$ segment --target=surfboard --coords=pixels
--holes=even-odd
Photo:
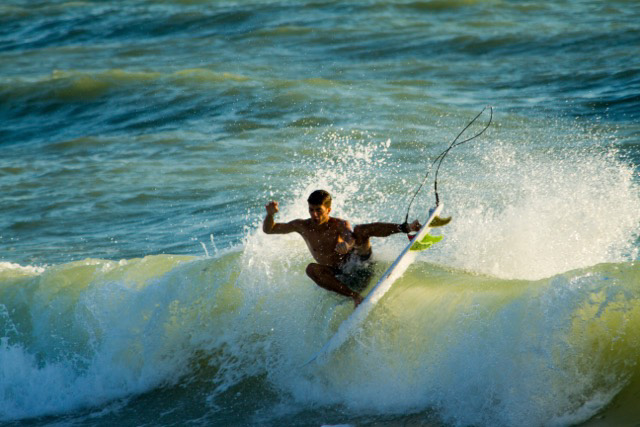
[[[438,236],[432,236],[428,234],[433,225],[434,221],[442,225],[448,223],[450,218],[442,220],[439,215],[443,208],[442,203],[429,211],[429,215],[423,226],[408,244],[379,280],[369,293],[353,312],[339,327],[337,331],[324,346],[303,365],[303,367],[315,361],[319,361],[324,359],[343,344],[357,329],[362,323],[376,304],[386,293],[395,281],[402,276],[410,264],[415,260],[418,251],[424,250],[442,238]]]

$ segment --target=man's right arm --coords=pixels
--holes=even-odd
[[[267,234],[285,234],[293,232],[299,232],[301,220],[296,220],[286,223],[275,223],[274,215],[278,212],[278,202],[272,201],[265,206],[267,213],[263,222],[263,232]]]

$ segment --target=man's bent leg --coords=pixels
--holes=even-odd
[[[372,237],[386,237],[396,233],[402,232],[399,224],[376,222],[378,223],[361,224],[354,227],[354,231],[355,245],[361,255],[368,253],[370,253],[371,248],[370,239]]]
[[[360,294],[350,289],[335,277],[335,270],[331,267],[315,263],[310,263],[306,269],[306,274],[319,286],[323,288],[340,294],[352,298],[357,307],[362,300]]]
[[[354,230],[355,238],[366,239],[368,240],[371,237],[386,237],[392,234],[401,233],[402,229],[400,224],[391,223],[375,222],[377,223],[362,224],[355,226]]]

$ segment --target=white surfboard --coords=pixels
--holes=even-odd
[[[314,361],[318,361],[324,359],[344,343],[365,319],[376,304],[386,293],[395,281],[402,276],[408,267],[416,258],[417,252],[411,250],[412,246],[417,246],[428,233],[431,228],[431,223],[442,211],[443,205],[441,204],[431,210],[428,218],[418,233],[409,243],[394,262],[384,274],[370,292],[354,311],[340,326],[338,330],[326,344],[312,357],[304,364],[306,365]]]

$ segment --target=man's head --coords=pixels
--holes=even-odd
[[[331,202],[332,200],[330,194],[324,190],[317,190],[312,192],[308,198],[309,212],[312,220],[317,224],[323,224],[329,220],[329,214],[331,210]]]

